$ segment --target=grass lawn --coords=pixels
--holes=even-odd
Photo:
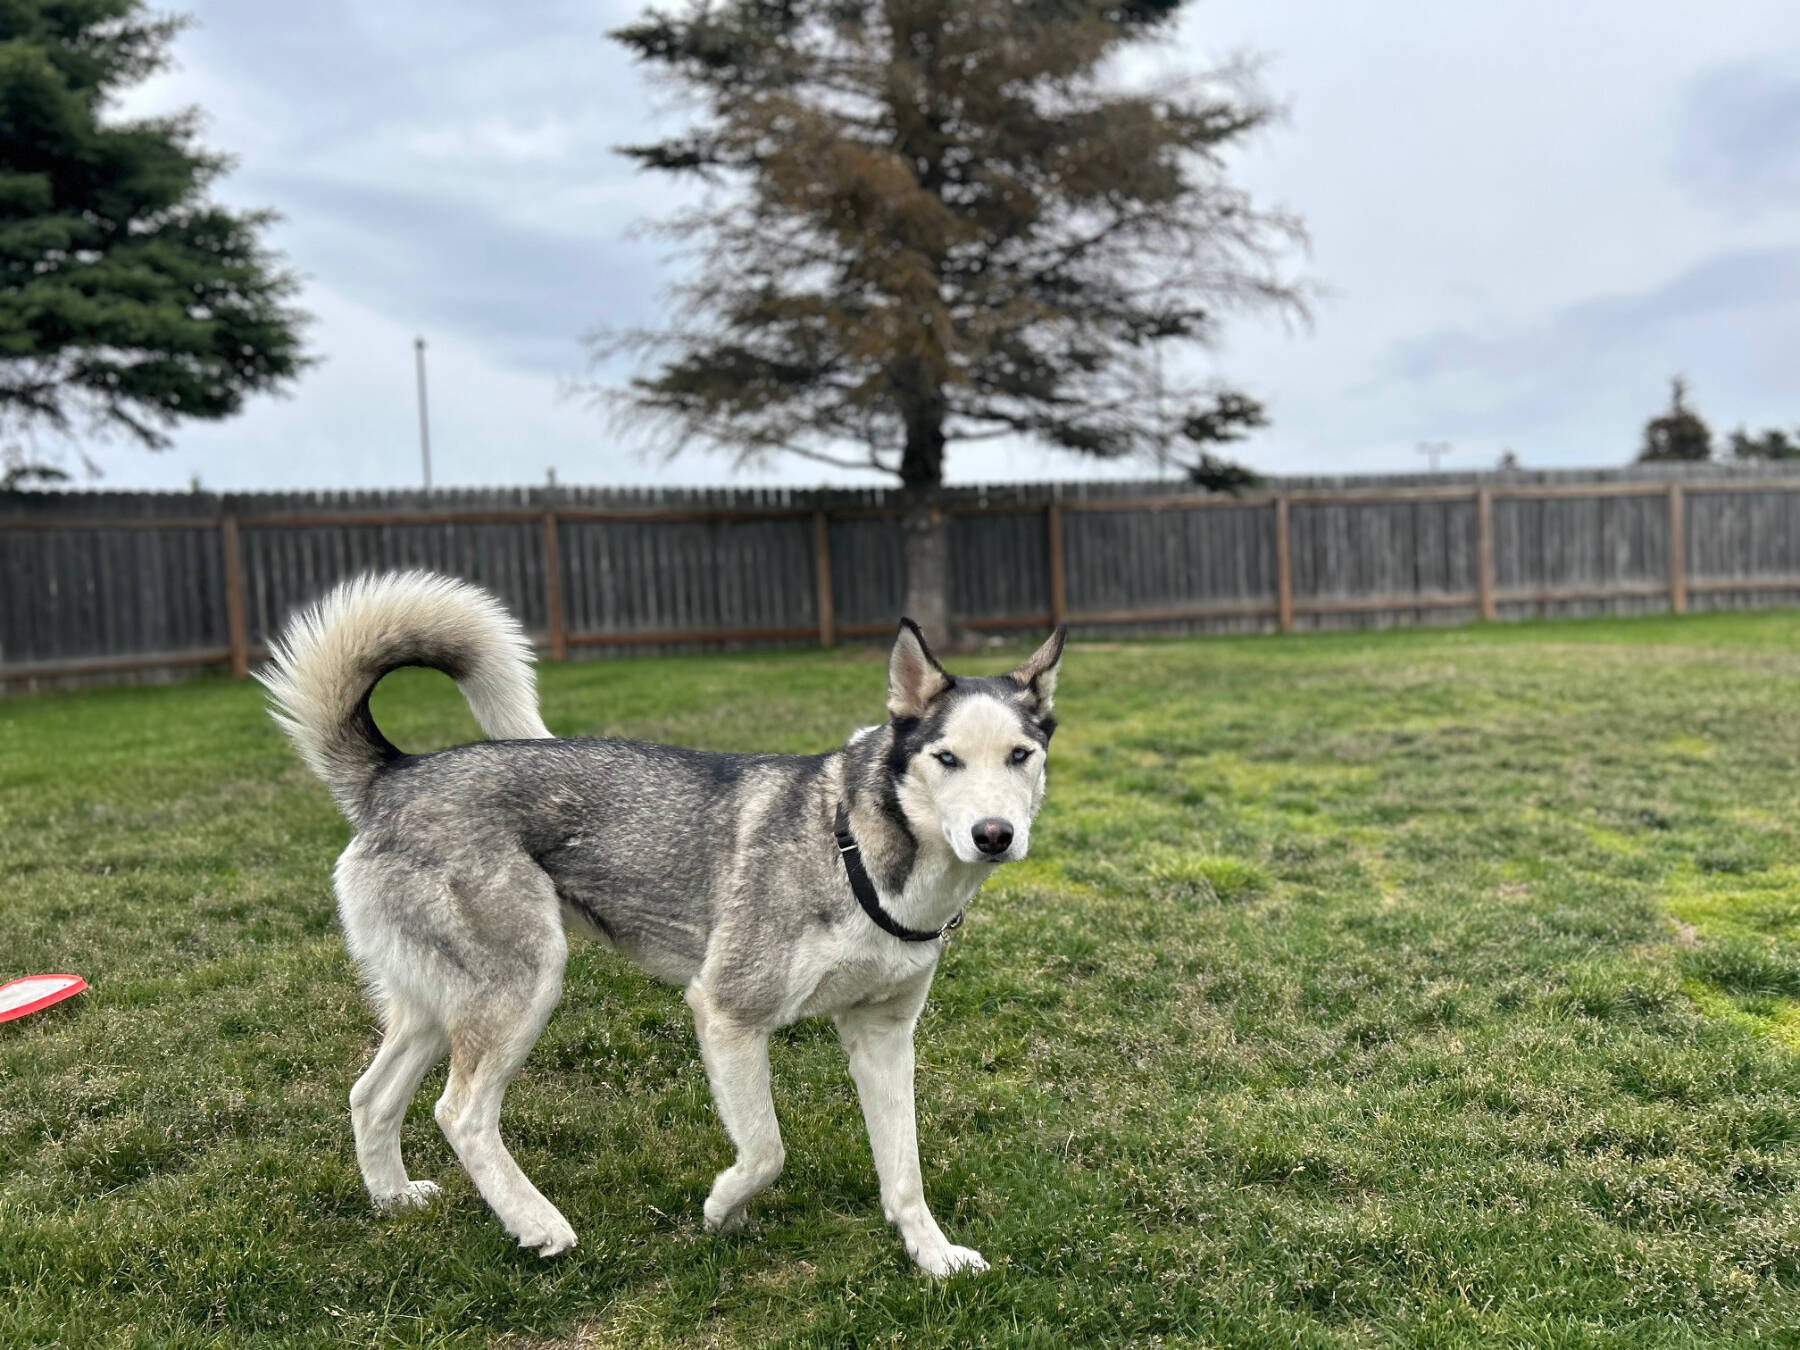
[[[1759,614],[1363,635],[1073,645],[1064,664],[1052,788],[1030,859],[990,882],[946,957],[919,1037],[921,1130],[927,1192],[951,1240],[981,1248],[996,1269],[938,1284],[916,1275],[884,1222],[854,1096],[831,1028],[807,1023],[777,1039],[773,1063],[790,1163],[746,1234],[710,1238],[697,1221],[712,1175],[728,1161],[681,998],[590,946],[575,951],[561,1008],[509,1098],[504,1124],[519,1161],[577,1228],[582,1245],[551,1264],[517,1251],[457,1168],[429,1116],[443,1070],[428,1078],[405,1131],[411,1172],[446,1185],[435,1208],[394,1218],[370,1214],[354,1162],[345,1097],[376,1036],[334,926],[328,876],[348,829],[272,728],[254,688],[225,682],[0,701],[0,972],[83,972],[90,994],[0,1030],[0,1345],[478,1344],[681,1345],[1681,1345],[1800,1342],[1800,615]],[[877,654],[845,652],[559,666],[543,672],[547,721],[558,733],[624,734],[720,748],[820,750],[880,712]],[[408,672],[382,687],[376,715],[403,747],[448,744],[476,733],[447,680]]]

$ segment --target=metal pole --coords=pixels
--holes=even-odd
[[[415,345],[420,445],[424,488],[429,491],[432,485],[425,356],[426,344],[424,337],[416,337]]]

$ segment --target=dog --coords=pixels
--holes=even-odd
[[[499,1131],[502,1098],[559,1001],[570,930],[595,939],[685,992],[717,1112],[737,1152],[702,1205],[707,1230],[731,1231],[782,1170],[785,1153],[770,1093],[769,1036],[804,1017],[833,1018],[861,1101],[886,1214],[918,1268],[934,1276],[987,1268],[980,1252],[950,1243],[929,1210],[922,1186],[915,1119],[913,1034],[948,934],[995,865],[1024,857],[1043,797],[1064,631],[1060,627],[1021,667],[996,678],[953,676],[942,667],[911,620],[901,620],[888,660],[886,723],[857,730],[841,748],[818,755],[720,754],[618,739],[553,739],[540,716],[530,644],[519,624],[489,592],[439,575],[411,571],[351,580],[291,620],[262,673],[276,720],[356,829],[333,874],[341,928],[383,1019],[384,1040],[349,1096],[358,1165],[377,1209],[424,1206],[439,1188],[407,1175],[400,1148],[401,1121],[425,1073],[448,1052],[451,1068],[434,1116],[459,1160],[510,1235],[545,1258],[574,1248],[577,1234],[510,1156]],[[455,679],[488,740],[420,756],[401,752],[376,727],[368,700],[383,676],[406,665],[434,668]]]

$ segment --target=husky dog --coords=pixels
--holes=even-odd
[[[887,1219],[897,1226],[912,1260],[932,1276],[986,1267],[980,1253],[948,1241],[925,1204],[915,1132],[913,1033],[947,934],[996,863],[1024,858],[1043,793],[1063,632],[1060,628],[1023,666],[997,679],[950,676],[931,654],[915,624],[902,619],[889,660],[886,724],[858,730],[840,750],[813,756],[713,753],[620,740],[552,738],[539,714],[529,642],[517,622],[483,589],[415,571],[352,580],[291,621],[263,674],[278,722],[357,830],[335,868],[335,890],[346,941],[383,1013],[385,1039],[349,1096],[359,1167],[377,1207],[423,1206],[438,1187],[407,1175],[399,1148],[402,1118],[426,1071],[448,1051],[451,1069],[434,1117],[482,1195],[518,1243],[548,1258],[575,1246],[575,1231],[511,1158],[498,1129],[503,1096],[558,1002],[571,927],[685,990],[718,1114],[737,1151],[702,1206],[708,1230],[732,1230],[781,1171],[785,1154],[771,1098],[768,1044],[772,1032],[807,1016],[834,1018],[861,1099]],[[489,740],[420,756],[401,753],[373,723],[369,694],[384,675],[405,665],[441,669],[457,682]]]

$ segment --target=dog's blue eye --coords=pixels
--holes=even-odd
[[[1022,747],[1014,749],[1011,754],[1011,762],[1016,765],[1024,763],[1029,758],[1033,752],[1030,748]]]
[[[937,752],[934,757],[938,762],[949,768],[957,767],[960,762],[955,754],[946,750]]]

